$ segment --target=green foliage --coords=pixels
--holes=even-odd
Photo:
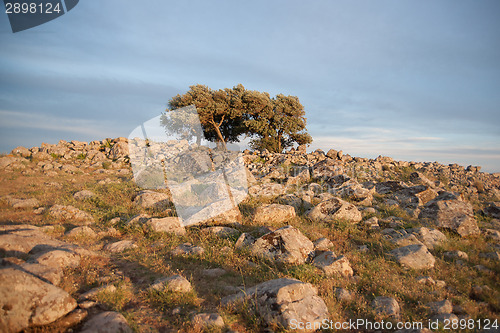
[[[85,153],[81,153],[77,155],[76,158],[76,159],[81,160],[85,160],[87,156],[87,154]]]
[[[251,145],[255,149],[267,149],[273,152],[280,152],[296,143],[300,145],[311,143],[313,138],[305,131],[306,121],[304,108],[296,96],[287,96],[280,94],[273,98],[266,92],[250,91],[240,84],[232,88],[213,90],[203,85],[192,85],[187,93],[173,97],[169,102],[169,109],[162,117],[162,124],[166,130],[167,134],[175,133],[188,140],[195,138],[199,145],[202,133],[197,129],[196,114],[189,112],[170,112],[176,109],[193,105],[196,107],[204,136],[209,141],[221,143],[225,147],[226,142],[238,142],[243,134],[252,137]]]
[[[257,136],[257,138],[252,140],[251,145],[253,149],[267,149],[273,152],[280,152],[284,149],[291,146],[295,143],[300,144],[298,145],[312,143],[312,137],[305,131],[306,121],[304,108],[297,97],[279,94],[274,99],[268,99],[265,107],[261,109],[255,108],[251,111],[251,117],[246,123],[249,129],[249,133]]]
[[[112,148],[114,144],[110,141],[112,140],[107,139],[102,143],[101,148],[105,149],[103,148]]]

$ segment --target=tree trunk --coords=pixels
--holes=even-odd
[[[213,120],[212,123],[214,127],[218,137],[218,143],[219,141],[222,145],[222,147],[225,151],[226,149],[226,144],[221,132],[220,131],[220,125],[217,125]]]
[[[280,133],[278,133],[278,153],[281,153],[282,152],[281,141],[282,134]]]

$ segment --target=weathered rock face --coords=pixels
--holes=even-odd
[[[222,304],[226,305],[241,301],[255,300],[258,313],[269,324],[279,324],[286,328],[291,328],[293,324],[298,322],[305,323],[310,323],[311,327],[304,327],[304,331],[314,331],[320,327],[322,321],[328,318],[328,310],[323,300],[317,295],[317,291],[315,287],[308,283],[304,283],[295,279],[282,278],[262,283],[237,294],[226,298],[222,300]]]
[[[426,246],[418,244],[409,245],[395,249],[389,252],[389,255],[394,257],[396,261],[404,267],[414,269],[428,269],[434,267],[435,259],[432,255],[428,250]]]
[[[361,213],[354,205],[347,202],[341,199],[337,198],[333,198],[328,200],[327,200],[320,203],[309,212],[308,217],[313,220],[319,222],[333,222],[337,220],[345,220],[353,223],[357,223],[361,221],[362,217]]]
[[[296,216],[296,212],[294,207],[288,205],[274,204],[259,206],[255,211],[253,219],[254,223],[260,223],[264,224],[269,222],[278,223],[285,222],[295,217]]]
[[[12,268],[2,268],[0,272],[0,330],[4,332],[17,332],[30,326],[44,325],[52,322],[63,316],[76,308],[77,304],[75,300],[65,291],[41,280],[28,273]]]
[[[451,230],[457,233],[463,237],[471,235],[475,235],[481,233],[473,216],[473,209],[471,204],[463,201],[452,199],[454,200],[440,200],[441,196],[431,201],[422,209],[419,218],[427,218],[434,222],[438,227]]]
[[[250,247],[251,251],[254,255],[266,257],[280,262],[294,264],[301,264],[306,262],[312,255],[314,251],[314,244],[298,230],[291,226],[287,226],[264,235],[256,240]]]
[[[93,317],[88,321],[84,324],[82,331],[79,333],[132,333],[133,331],[129,326],[126,319],[120,313],[116,312],[103,312]]]

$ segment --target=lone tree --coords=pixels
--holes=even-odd
[[[280,94],[273,98],[266,92],[261,92],[247,90],[240,84],[232,88],[213,90],[203,85],[197,85],[191,86],[189,91],[182,95],[177,95],[170,100],[168,112],[175,109],[192,105],[196,106],[204,136],[207,140],[218,142],[224,149],[227,142],[239,142],[241,136],[245,135],[252,138],[250,145],[255,149],[267,149],[274,152],[279,152],[295,143],[304,144],[312,142],[312,137],[305,131],[306,121],[304,108],[296,96],[285,96]],[[200,133],[188,131],[190,120],[174,119],[175,127],[186,132],[186,136],[192,137],[196,136],[198,145],[201,139]],[[168,129],[169,125],[167,117],[163,117],[163,123]],[[181,125],[182,121],[189,122],[186,126]]]
[[[287,96],[280,94],[273,99],[269,99],[264,103],[265,97],[270,95],[267,94],[261,97],[262,101],[258,103],[254,101],[252,104],[259,106],[251,108],[249,112],[251,117],[246,122],[250,133],[258,137],[250,142],[253,149],[267,149],[273,152],[280,152],[296,143],[300,145],[307,144],[312,142],[312,137],[306,132],[306,121],[304,108],[297,97],[293,96]]]
[[[240,136],[246,132],[246,128],[244,124],[245,117],[243,108],[241,106],[241,97],[245,90],[243,86],[239,85],[231,89],[227,88],[222,90],[213,90],[203,85],[193,85],[187,93],[173,97],[169,102],[169,111],[175,109],[191,105],[195,105],[197,109],[201,125],[206,139],[210,141],[215,141],[225,146],[227,142],[238,142]]]

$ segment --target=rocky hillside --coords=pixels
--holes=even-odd
[[[293,331],[420,332],[438,331],[438,325],[448,327],[448,331],[492,332],[498,330],[500,313],[500,175],[480,172],[480,167],[397,161],[387,157],[372,159],[353,157],[335,150],[306,153],[304,147],[282,154],[244,151],[243,158],[247,169],[248,195],[235,209],[195,225],[185,226],[178,217],[169,190],[146,190],[138,187],[131,172],[127,139],[120,138],[87,143],[73,141],[31,148],[17,147],[9,155],[0,157],[0,331],[4,332],[270,332]],[[197,152],[187,149],[183,153],[186,157]]]

